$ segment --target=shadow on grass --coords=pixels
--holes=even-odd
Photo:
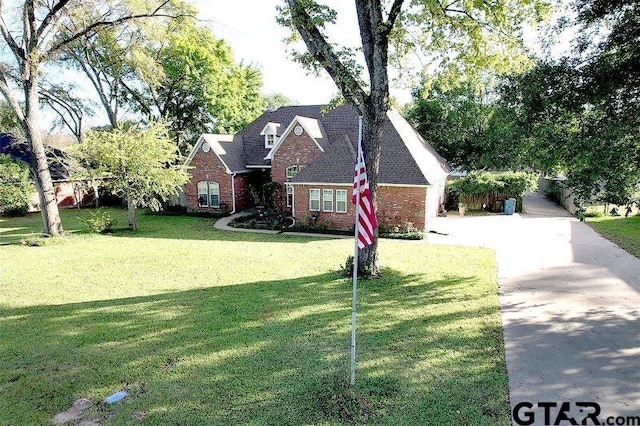
[[[137,215],[139,228],[136,232],[128,230],[127,210],[111,208],[107,210],[115,220],[112,234],[104,235],[104,238],[149,238],[187,240],[272,242],[299,243],[305,243],[311,240],[315,241],[330,240],[335,238],[325,236],[305,237],[291,235],[286,233],[280,234],[271,234],[224,231],[214,228],[215,219],[207,218],[180,216],[162,216],[146,214],[141,210]],[[0,245],[18,244],[23,239],[36,234],[41,234],[43,227],[40,213],[31,213],[25,217],[13,218],[0,218]],[[75,210],[61,210],[61,216],[64,228],[66,232],[77,234],[84,234],[89,233],[79,219],[88,217],[92,209],[84,209],[79,212]]]
[[[340,392],[326,392],[326,386],[338,377],[348,381],[351,296],[351,281],[330,273],[290,280],[260,282],[139,297],[62,305],[0,309],[2,327],[0,385],[3,395],[0,405],[0,421],[19,424],[44,423],[82,396],[98,402],[108,394],[127,387],[132,395],[111,407],[96,403],[89,415],[113,414],[109,424],[130,424],[136,417],[155,424],[296,424],[326,422],[363,421],[397,424],[508,424],[508,397],[502,338],[496,298],[468,290],[478,283],[473,277],[448,277],[435,282],[386,268],[382,279],[362,280],[359,287],[358,376],[372,409],[350,417],[341,417],[331,400]]]

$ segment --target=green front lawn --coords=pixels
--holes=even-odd
[[[640,216],[634,215],[627,218],[623,216],[613,217],[615,216],[607,216],[587,218],[587,221],[595,230],[606,238],[612,241],[636,257],[640,258]]]
[[[209,218],[140,216],[138,233],[118,229],[112,236],[78,232],[40,247],[10,245],[0,246],[0,424],[45,424],[82,396],[95,402],[86,417],[106,417],[105,425],[153,424],[339,424],[354,419],[375,424],[487,425],[510,424],[507,378],[497,293],[495,259],[492,250],[439,246],[383,240],[379,246],[384,278],[360,282],[359,304],[358,393],[348,390],[351,295],[351,282],[336,272],[354,247],[351,240],[224,232],[215,230]],[[22,219],[0,220],[0,241],[15,242],[42,226],[38,216]],[[126,387],[131,396],[110,406],[100,402],[108,395]],[[63,221],[68,229],[78,228],[74,211],[65,211]],[[125,211],[113,211],[122,217],[116,226],[126,227]]]

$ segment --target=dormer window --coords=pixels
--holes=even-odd
[[[278,136],[278,129],[281,125],[278,123],[268,122],[266,126],[263,129],[260,134],[265,137],[265,148],[272,149],[275,144],[277,140]]]
[[[276,135],[272,134],[269,134],[265,135],[265,147],[270,148],[275,144],[275,139]]]

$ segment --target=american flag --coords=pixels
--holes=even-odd
[[[359,208],[356,208],[357,214],[357,230],[358,248],[362,249],[372,244],[374,240],[374,229],[378,226],[376,216],[373,207],[372,198],[367,175],[364,152],[364,148],[361,140],[359,140],[358,153],[355,168],[354,185],[353,189],[352,202],[357,205],[359,199]]]

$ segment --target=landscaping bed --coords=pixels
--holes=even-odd
[[[243,213],[243,214],[229,223],[229,226],[237,228],[248,229],[276,230],[284,232],[292,232],[313,233],[335,235],[354,235],[354,230],[352,226],[349,230],[332,229],[330,223],[300,222],[294,222],[290,216],[277,212],[253,209]],[[424,239],[424,234],[410,224],[401,227],[395,226],[381,226],[379,230],[379,237],[390,239],[417,240]]]

